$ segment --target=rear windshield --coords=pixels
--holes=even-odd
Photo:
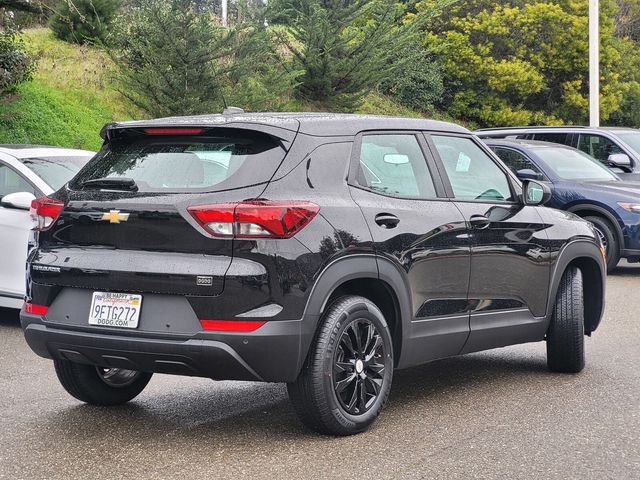
[[[53,190],[57,190],[74,177],[78,172],[92,157],[90,154],[85,156],[60,156],[22,159],[20,161],[35,173],[50,186]]]
[[[140,192],[193,191],[217,191],[237,188],[267,182],[276,170],[284,157],[285,152],[278,141],[267,135],[256,132],[204,137],[159,137],[147,136],[120,140],[107,145],[79,174],[69,187],[81,190],[83,182],[94,179],[123,177],[134,179]]]

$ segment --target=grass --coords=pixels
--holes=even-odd
[[[111,83],[113,66],[108,56],[100,50],[92,47],[72,45],[55,39],[48,28],[27,30],[24,35],[27,47],[37,58],[37,69],[32,81],[22,84],[14,94],[0,102],[0,143],[31,143],[90,149],[97,150],[102,142],[98,132],[105,123],[141,116],[132,109]]]
[[[106,53],[98,48],[70,44],[56,39],[48,28],[26,30],[24,34],[26,46],[37,59],[37,68],[32,81],[22,84],[14,94],[0,100],[0,143],[26,143],[52,145],[99,150],[102,141],[98,133],[105,123],[136,118],[145,118],[141,111],[136,111],[116,89],[113,82],[114,65]],[[374,92],[368,95],[356,113],[414,117],[426,116],[449,121],[437,113],[425,113],[412,110],[396,103],[390,98]],[[286,107],[294,111],[313,111],[313,106],[293,99]]]

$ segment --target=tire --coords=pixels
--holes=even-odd
[[[75,363],[65,360],[54,360],[55,371],[61,384],[68,393],[80,401],[93,405],[104,406],[121,405],[131,400],[143,391],[153,374],[149,373],[122,369],[109,369],[88,365]]]
[[[583,218],[592,223],[596,229],[602,240],[605,245],[606,250],[607,268],[607,272],[610,272],[615,269],[620,259],[619,239],[614,227],[608,220],[598,216],[587,216]]]
[[[583,370],[585,363],[584,338],[584,310],[582,272],[575,267],[570,267],[564,274],[561,280],[551,321],[547,334],[547,362],[549,370],[554,372],[571,373],[577,373]]]
[[[296,381],[287,384],[288,393],[298,417],[308,427],[323,434],[346,436],[366,431],[377,417],[386,403],[391,386],[393,373],[393,352],[392,341],[386,321],[380,310],[369,300],[356,296],[344,296],[333,302],[323,315],[315,338],[302,371]],[[356,332],[365,340],[363,348],[358,346]]]

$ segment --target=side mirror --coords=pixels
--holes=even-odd
[[[408,164],[409,162],[409,158],[407,155],[399,154],[388,154],[384,155],[383,160],[386,163],[396,165]]]
[[[522,185],[523,193],[523,203],[530,206],[543,205],[548,202],[552,195],[552,191],[549,185],[532,180],[524,180]]]
[[[541,174],[534,171],[535,170],[529,169],[521,169],[516,172],[517,177],[521,180],[541,180],[543,179]]]
[[[3,207],[8,208],[23,210],[30,210],[32,200],[36,198],[32,193],[28,192],[17,192],[5,195],[0,201],[0,205]]]
[[[620,168],[626,171],[630,171],[631,167],[631,161],[630,157],[626,154],[622,153],[618,153],[616,154],[612,154],[608,156],[607,162],[609,166]]]

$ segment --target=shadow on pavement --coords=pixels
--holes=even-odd
[[[72,435],[76,442],[99,442],[100,437],[128,439],[135,431],[135,443],[157,442],[160,437],[171,443],[178,441],[211,441],[210,445],[251,439],[252,442],[290,440],[298,438],[324,438],[304,428],[299,422],[288,400],[285,386],[281,384],[240,383],[224,382],[224,385],[181,392],[176,390],[156,395],[143,395],[139,400],[123,406],[108,408],[80,405],[58,412],[43,430],[52,437],[39,440],[54,444]],[[396,372],[389,403],[384,413],[384,418],[393,420],[394,415],[402,417],[404,409],[412,407],[427,408],[434,402],[454,402],[478,389],[518,388],[518,382],[526,383],[531,381],[531,376],[552,378],[546,369],[546,363],[543,355],[532,357],[510,357],[482,354],[454,358],[433,362],[424,366]]]
[[[608,274],[609,276],[620,277],[640,277],[640,264],[636,263],[637,264],[632,264],[625,262],[623,263],[621,262],[618,267]]]
[[[0,327],[20,327],[19,313],[20,311],[16,309],[11,309],[0,307]]]

